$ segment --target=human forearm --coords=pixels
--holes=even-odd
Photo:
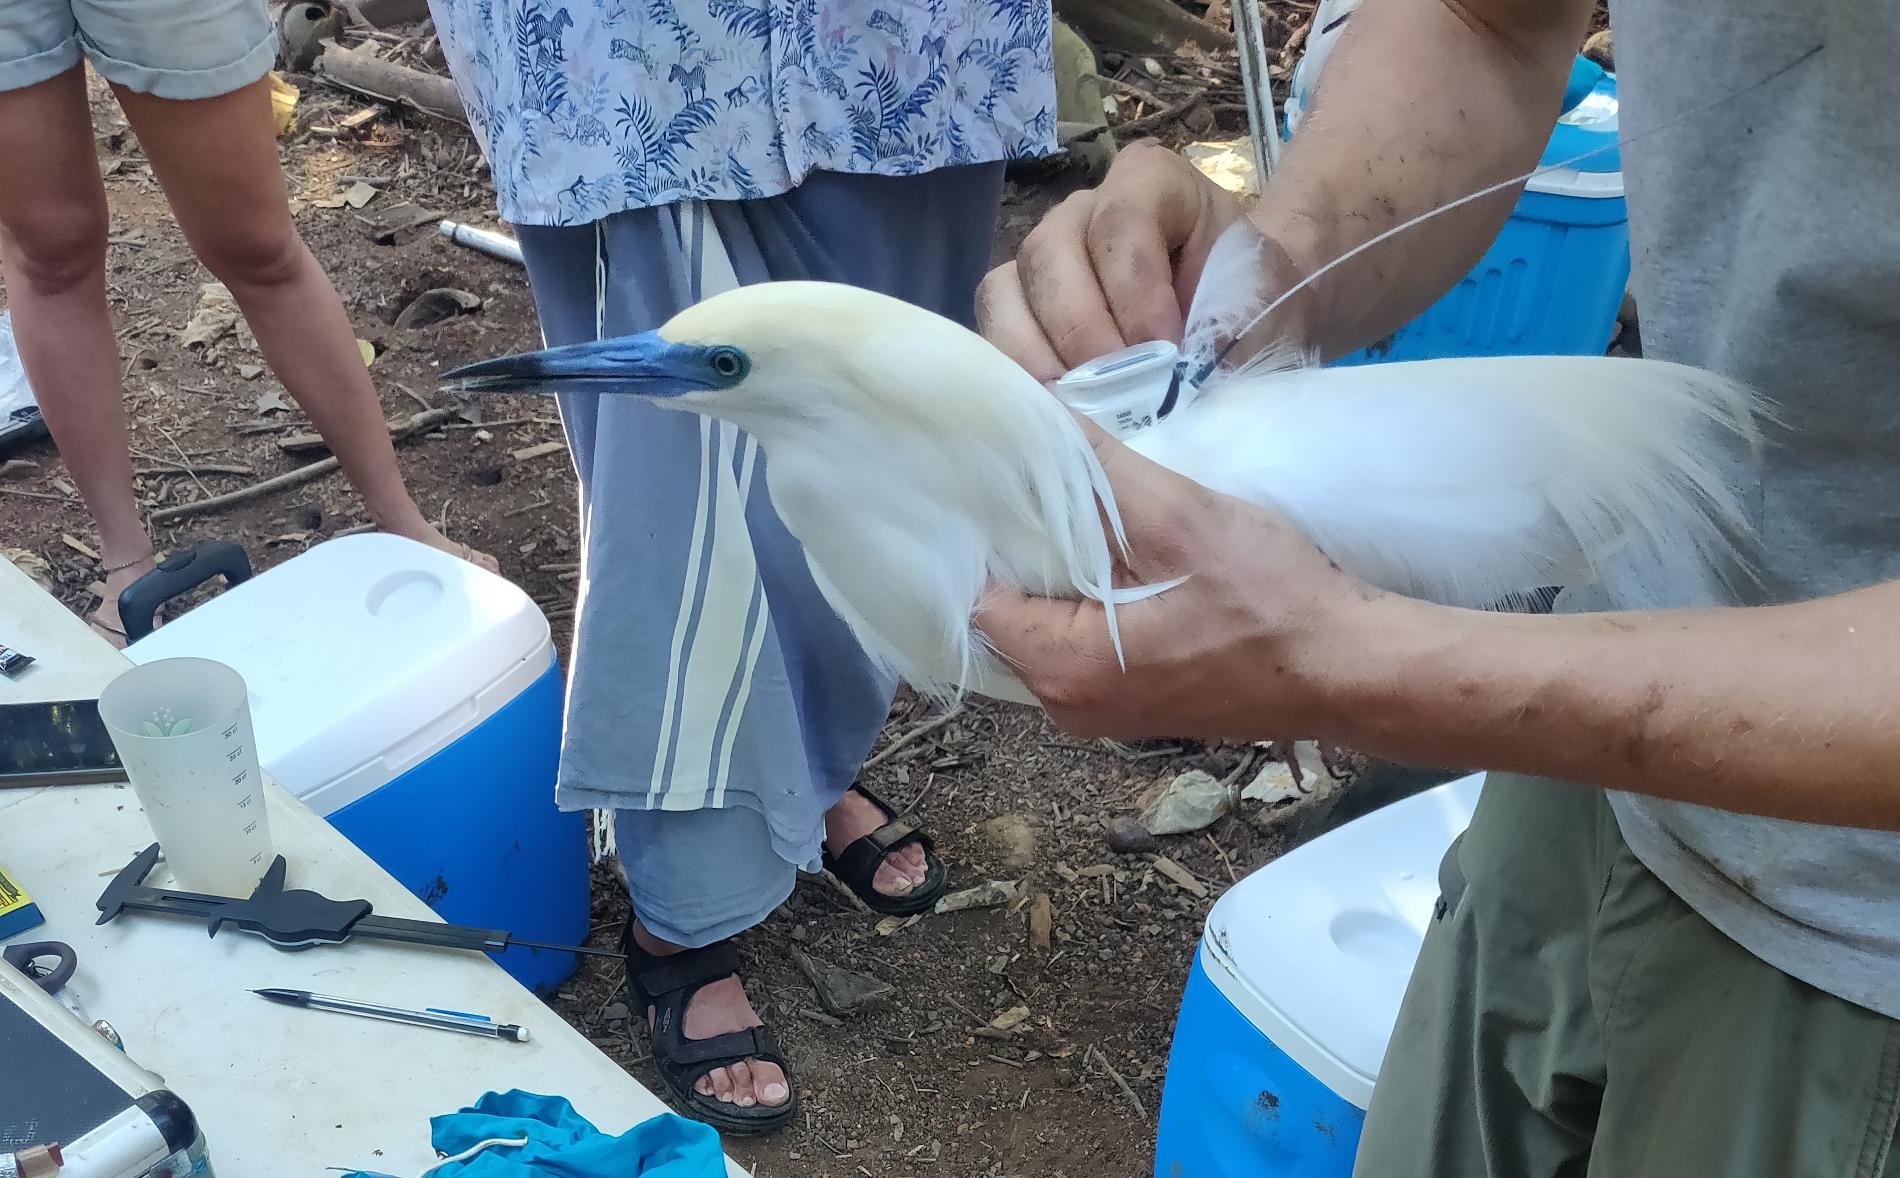
[[[1382,597],[1358,611],[1328,694],[1327,736],[1380,755],[1411,762],[1521,771],[1741,811],[1826,823],[1900,829],[1900,582],[1813,602],[1768,608],[1546,617],[1471,613]]]
[[[1115,641],[1100,602],[1035,598],[995,585],[975,618],[980,631],[1061,726],[1074,734],[1129,739],[1169,736],[1255,740],[1317,738],[1401,762],[1516,771],[1795,820],[1900,830],[1900,582],[1808,603],[1747,609],[1557,616],[1464,611],[1379,592],[1343,571],[1282,519],[1195,485],[1097,436],[1097,452],[1116,489],[1129,546],[1123,583],[1176,587],[1117,607]]]
[[[1367,0],[1350,19],[1325,69],[1314,104],[1250,217],[1287,255],[1272,260],[1278,289],[1390,228],[1534,166],[1557,113],[1568,70],[1591,7],[1573,0]],[[1516,187],[1442,215],[1429,232],[1403,233],[1341,266],[1288,306],[1279,328],[1333,354],[1372,342],[1420,313],[1472,265],[1491,241],[1516,199]]]

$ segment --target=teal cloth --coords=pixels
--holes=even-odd
[[[726,1178],[725,1160],[715,1129],[670,1113],[658,1115],[617,1136],[606,1135],[574,1110],[568,1099],[515,1091],[485,1094],[471,1107],[431,1118],[432,1143],[438,1154],[453,1157],[489,1139],[528,1139],[525,1146],[493,1146],[466,1160],[442,1165],[429,1172],[429,1178]],[[394,1178],[372,1172],[356,1171],[345,1178]]]

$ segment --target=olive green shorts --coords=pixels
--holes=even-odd
[[[1444,860],[1440,901],[1379,1074],[1354,1174],[1364,1178],[1900,1178],[1900,1022],[1835,998],[1768,966],[1713,928],[1657,880],[1628,850],[1602,791],[1493,773],[1471,827]]]

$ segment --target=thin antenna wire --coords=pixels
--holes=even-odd
[[[1824,45],[1817,44],[1798,57],[1761,78],[1699,107],[1692,108],[1657,125],[1559,162],[1539,167],[1520,175],[1483,188],[1413,217],[1378,234],[1321,266],[1279,295],[1240,329],[1192,379],[1196,387],[1208,379],[1242,338],[1291,298],[1339,266],[1395,236],[1445,213],[1548,173],[1573,166],[1602,153],[1637,142],[1698,117],[1776,80],[1819,53]]]

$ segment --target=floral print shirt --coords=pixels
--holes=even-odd
[[[946,166],[1045,155],[1056,147],[1050,0],[430,0],[448,63],[490,164],[503,218],[517,224],[577,226],[626,210],[682,201],[760,198],[786,192],[814,170],[908,176]]]

